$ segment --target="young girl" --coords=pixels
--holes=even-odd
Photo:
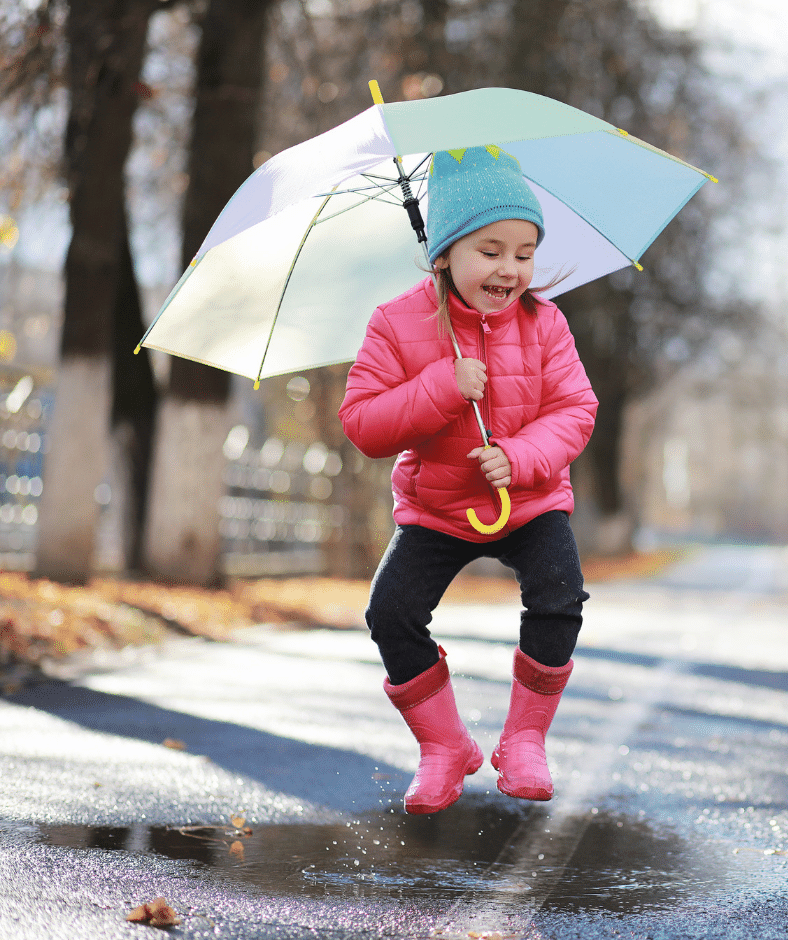
[[[429,813],[444,809],[460,798],[466,774],[477,772],[484,758],[458,715],[444,653],[428,631],[434,609],[458,571],[478,557],[494,557],[513,570],[520,586],[523,606],[508,715],[491,763],[499,771],[498,788],[508,796],[548,801],[554,792],[545,757],[544,739],[573,666],[571,657],[582,621],[583,581],[575,541],[567,519],[574,506],[568,468],[591,436],[597,405],[566,321],[555,305],[530,292],[535,252],[545,234],[541,208],[515,159],[496,146],[435,153],[428,183],[428,252],[438,290],[430,277],[374,311],[359,355],[350,371],[340,417],[347,436],[367,457],[398,456],[392,476],[396,530],[373,580],[366,619],[386,669],[385,690],[420,744],[420,766],[404,798],[407,813]],[[500,516],[500,487],[509,487],[512,510],[507,526],[492,536],[471,527],[465,510],[472,507],[483,523]],[[477,401],[492,442],[484,449],[471,401]],[[455,358],[447,324],[452,325],[464,358]]]

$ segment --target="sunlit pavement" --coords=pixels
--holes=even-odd
[[[720,546],[701,550],[654,581],[592,585],[576,668],[550,734],[548,750],[557,790],[551,804],[526,804],[498,794],[489,762],[471,779],[458,805],[431,817],[406,817],[400,800],[416,764],[418,749],[382,691],[382,669],[367,635],[360,631],[286,631],[264,626],[240,634],[233,645],[183,640],[69,682],[44,682],[0,703],[0,938],[130,937],[150,928],[128,924],[124,915],[139,904],[163,894],[182,917],[172,935],[199,938],[413,937],[642,938],[785,938],[788,893],[788,551]],[[497,739],[507,708],[517,608],[502,606],[441,608],[432,627],[446,649],[461,712],[488,756]]]

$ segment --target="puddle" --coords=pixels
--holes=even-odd
[[[135,825],[130,827],[38,826],[36,840],[44,844],[90,850],[128,851],[191,862],[217,876],[257,886],[270,896],[294,896],[415,897],[452,899],[472,890],[481,876],[493,864],[522,820],[522,812],[502,813],[498,806],[473,805],[462,808],[455,807],[434,816],[408,816],[401,811],[391,811],[340,824],[318,825],[300,823],[263,826],[173,827]]]
[[[543,911],[568,913],[594,910],[622,914],[646,913],[667,910],[683,902],[710,898],[717,893],[730,891],[738,879],[730,870],[730,850],[702,843],[692,845],[670,831],[657,832],[645,823],[599,815],[588,825],[567,865],[562,868],[543,904]]]
[[[496,804],[475,804],[470,800],[434,816],[410,817],[397,810],[338,825],[291,824],[267,826],[171,827],[138,825],[126,827],[37,826],[34,840],[48,845],[145,854],[190,862],[207,877],[255,886],[268,897],[404,899],[443,904],[460,900],[481,904],[493,894],[508,907],[527,907],[536,903],[546,913],[593,911],[640,913],[671,909],[684,900],[708,898],[746,882],[754,873],[734,868],[729,847],[690,844],[673,832],[657,832],[645,822],[601,814],[569,821],[561,827],[565,836],[545,836],[546,811],[527,809],[506,815]]]

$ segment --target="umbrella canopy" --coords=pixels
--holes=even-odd
[[[352,360],[362,343],[368,319],[374,307],[408,289],[420,275],[415,242],[393,162],[398,156],[426,215],[430,210],[424,191],[431,153],[494,143],[515,156],[541,204],[547,233],[535,256],[534,287],[564,273],[562,283],[542,295],[550,297],[634,263],[681,208],[711,176],[593,116],[546,97],[507,88],[487,88],[433,99],[375,105],[338,127],[272,157],[245,181],[219,216],[200,249],[144,337],[141,345],[204,363],[254,379]]]

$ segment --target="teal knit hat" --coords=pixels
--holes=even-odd
[[[439,151],[433,155],[428,183],[427,239],[429,258],[432,263],[458,239],[496,221],[512,219],[521,219],[534,223],[538,227],[537,247],[545,235],[541,206],[523,176],[517,159],[496,146],[490,145],[461,150]]]

